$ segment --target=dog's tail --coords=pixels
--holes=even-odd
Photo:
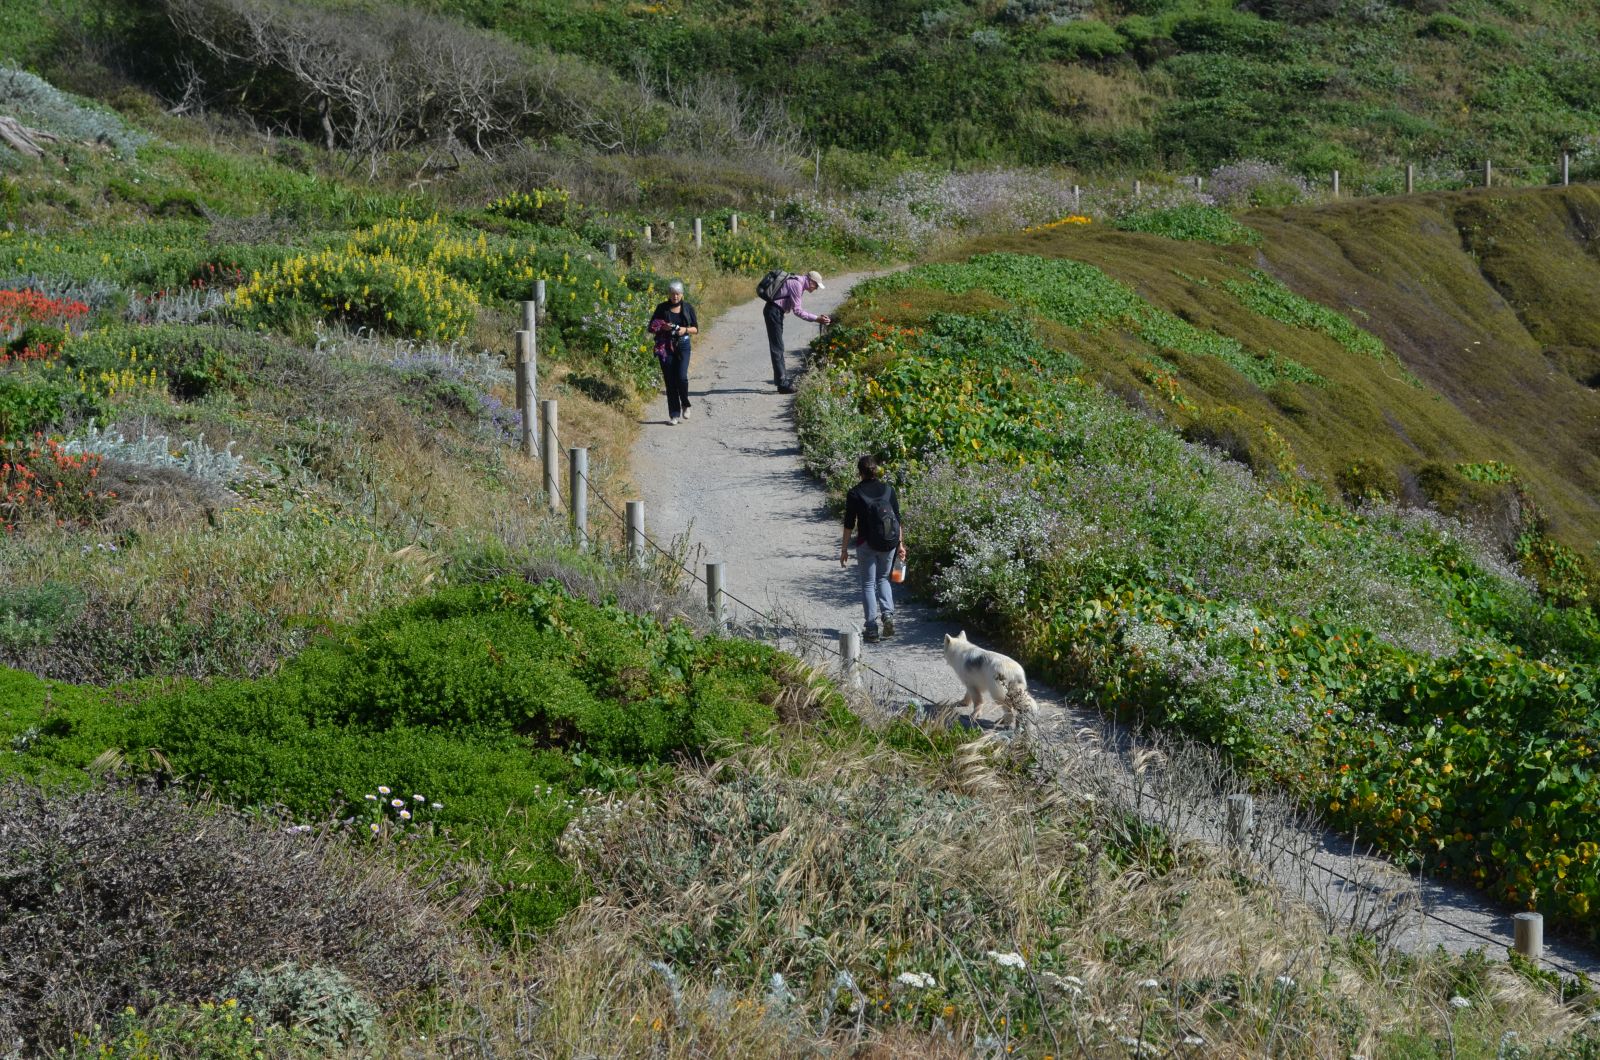
[[[1025,678],[1018,676],[1013,676],[1005,682],[1007,692],[1006,703],[1008,711],[1031,712],[1037,709],[1037,703],[1028,691]]]

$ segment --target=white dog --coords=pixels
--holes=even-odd
[[[947,662],[966,688],[963,705],[971,705],[975,711],[981,707],[985,690],[1005,710],[1000,725],[1014,725],[1016,710],[1031,711],[1036,705],[1027,691],[1025,671],[1020,664],[1006,655],[981,648],[969,642],[964,630],[957,636],[944,635],[944,653]]]

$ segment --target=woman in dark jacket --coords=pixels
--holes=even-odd
[[[691,336],[698,333],[698,323],[694,307],[684,300],[684,287],[682,281],[674,280],[669,285],[669,298],[657,306],[652,317],[649,330],[656,336],[655,352],[661,366],[667,394],[669,424],[676,425],[689,418],[691,407],[688,394],[688,375],[691,352]]]

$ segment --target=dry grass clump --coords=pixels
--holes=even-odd
[[[389,862],[366,856],[332,838],[190,804],[177,791],[142,791],[114,783],[79,793],[50,793],[18,781],[0,787],[0,1044],[22,1040],[41,1053],[70,1044],[72,1033],[88,1034],[130,1005],[139,1011],[221,998],[242,973],[296,965],[337,971],[375,1004],[395,1004],[445,983],[460,952],[464,911],[432,892],[464,878],[423,885]]]
[[[1331,933],[1323,916],[1239,875],[1226,858],[1195,844],[1176,851],[1155,830],[1078,792],[1029,780],[987,739],[948,757],[919,758],[862,743],[828,750],[797,741],[742,752],[703,771],[687,771],[667,790],[596,801],[576,820],[563,841],[595,893],[590,901],[521,957],[454,1020],[516,1051],[536,1056],[995,1056],[1379,1056],[1406,1042],[1415,1056],[1493,1055],[1508,1030],[1525,1045],[1570,1038],[1582,1022],[1512,970],[1482,961],[1401,957]]]

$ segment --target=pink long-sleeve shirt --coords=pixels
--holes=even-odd
[[[802,275],[793,275],[784,281],[780,293],[771,301],[781,309],[787,312],[791,312],[797,317],[803,320],[815,322],[818,316],[805,310],[802,305],[802,299],[805,292],[806,278]]]

